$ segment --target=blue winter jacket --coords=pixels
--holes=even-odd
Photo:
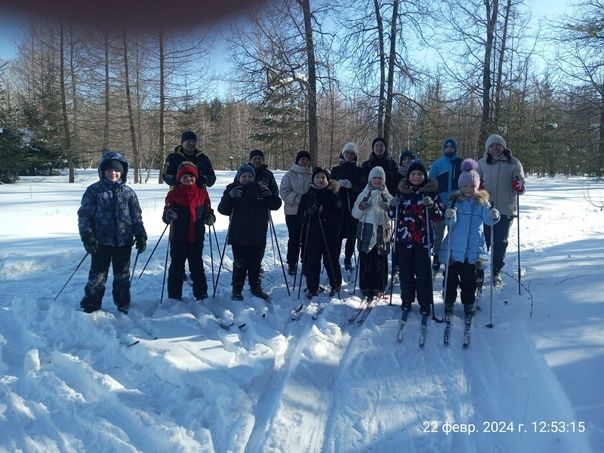
[[[102,158],[98,169],[100,181],[89,186],[84,193],[78,213],[78,222],[79,232],[82,239],[92,235],[100,245],[117,246],[132,246],[135,238],[142,237],[146,239],[147,237],[142,220],[142,212],[136,195],[133,189],[125,185],[127,178],[128,164],[121,154],[114,152],[108,152]],[[108,160],[120,160],[124,170],[119,181],[111,182],[104,178],[104,171]]]
[[[475,264],[479,259],[486,262],[488,255],[484,235],[483,224],[491,225],[497,223],[499,219],[492,220],[490,214],[489,193],[481,189],[471,198],[466,197],[460,192],[454,192],[450,198],[450,205],[456,209],[456,219],[445,219],[448,227],[447,235],[443,241],[439,254],[440,262],[446,262],[449,248],[451,243],[451,253],[450,257],[452,261],[463,262],[467,259],[470,264]]]
[[[428,175],[431,178],[435,179],[438,183],[438,188],[437,192],[446,207],[450,207],[450,194],[458,189],[458,179],[461,173],[461,165],[462,159],[458,158],[457,153],[452,156],[443,155],[432,163]]]

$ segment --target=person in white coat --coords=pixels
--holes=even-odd
[[[307,192],[311,185],[312,179],[311,157],[308,151],[302,150],[296,154],[295,162],[290,169],[283,177],[281,181],[280,188],[281,197],[284,203],[284,211],[289,238],[287,248],[287,255],[288,271],[289,275],[295,275],[297,271],[297,265],[299,260],[303,237],[301,237],[302,223],[297,213],[300,200],[303,194]]]
[[[387,262],[391,235],[390,221],[387,213],[392,197],[386,186],[386,173],[382,167],[376,166],[369,171],[368,183],[357,198],[352,209],[352,216],[360,221],[357,226],[357,245],[359,252],[359,287],[364,297],[382,297],[387,283],[388,275],[388,266]]]

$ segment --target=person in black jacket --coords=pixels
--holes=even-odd
[[[358,146],[354,143],[346,143],[343,147],[339,165],[333,168],[331,172],[331,178],[338,181],[340,188],[339,193],[342,205],[343,215],[343,223],[340,238],[340,249],[342,244],[346,238],[344,263],[345,271],[352,271],[352,264],[351,260],[354,253],[354,249],[356,240],[356,232],[358,220],[351,215],[352,208],[359,194],[365,188],[362,184],[363,176],[363,169],[357,164],[358,152]]]
[[[330,174],[328,170],[318,167],[313,170],[311,188],[301,197],[298,209],[298,214],[302,219],[304,240],[302,258],[302,267],[307,283],[306,296],[310,299],[318,294],[322,259],[327,272],[331,288],[330,295],[332,298],[341,288],[342,279],[339,261],[339,253],[341,245],[339,239],[342,223],[342,211],[340,199],[338,195],[339,185],[337,181],[330,179]]]
[[[370,172],[374,167],[379,166],[383,168],[386,176],[386,183],[389,193],[395,194],[397,189],[398,184],[401,179],[401,176],[398,170],[398,165],[388,154],[386,141],[381,137],[376,137],[372,143],[372,151],[368,159],[362,165],[364,177],[362,183],[362,187],[365,187],[368,183],[368,177]]]
[[[172,187],[176,187],[180,184],[177,178],[177,173],[178,169],[183,162],[188,161],[193,162],[197,168],[199,177],[196,183],[200,188],[212,187],[216,180],[215,173],[210,160],[207,155],[197,149],[197,135],[191,131],[184,131],[181,136],[181,145],[177,146],[172,153],[168,154],[165,160],[162,177],[164,182]]]
[[[260,268],[264,254],[269,218],[269,210],[279,210],[282,202],[277,193],[273,193],[266,185],[255,182],[255,170],[250,164],[242,164],[237,173],[237,181],[230,184],[226,187],[217,209],[219,213],[230,216],[228,235],[228,243],[232,245],[233,257],[232,296],[233,300],[243,300],[242,291],[246,276],[247,275],[252,294],[265,300],[270,298],[261,288]]]

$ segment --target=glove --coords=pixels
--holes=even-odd
[[[314,205],[307,207],[305,211],[305,215],[308,217],[312,217],[314,215],[318,212],[318,207],[317,205]]]
[[[370,205],[370,203],[366,200],[364,201],[363,201],[359,204],[359,208],[361,211],[365,211]]]
[[[396,196],[394,197],[393,197],[390,203],[394,208],[398,208],[400,206],[401,202],[401,201],[400,197]]]
[[[495,208],[491,208],[489,213],[492,220],[498,220],[500,217],[500,212]]]
[[[429,196],[424,196],[422,199],[422,201],[423,205],[429,208],[433,206],[434,204],[434,203],[433,199]]]
[[[237,198],[241,198],[243,194],[243,189],[241,186],[237,186],[230,190],[229,195],[230,197],[234,199]]]
[[[515,192],[519,194],[520,194],[524,193],[525,189],[523,181],[517,176],[513,179],[512,183],[512,187]]]
[[[177,220],[178,216],[176,212],[172,210],[167,210],[164,215],[164,218],[167,223],[172,223],[176,218]]]
[[[456,217],[456,209],[454,208],[447,208],[445,212],[445,217],[448,219],[452,219],[453,221]]]
[[[390,205],[386,197],[382,194],[380,198],[379,206],[381,209],[388,210]]]
[[[204,224],[208,226],[212,226],[216,222],[216,218],[214,214],[215,213],[209,213],[204,219]]]
[[[343,187],[349,189],[352,187],[352,184],[350,180],[346,179],[337,180],[342,188]]]
[[[271,190],[265,185],[263,184],[259,184],[260,188],[258,192],[258,198],[261,199],[265,198],[269,198],[272,194]]]
[[[142,236],[139,236],[135,238],[135,246],[138,251],[138,253],[143,253],[146,249],[146,238]]]
[[[85,249],[87,253],[91,254],[95,254],[97,252],[98,248],[98,242],[94,236],[90,235],[82,238],[82,241]]]
[[[197,185],[199,186],[203,186],[205,187],[207,185],[208,179],[205,175],[202,175],[200,174],[197,180]]]

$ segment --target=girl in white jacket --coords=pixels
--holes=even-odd
[[[359,252],[359,269],[360,277],[359,286],[364,297],[382,297],[387,283],[388,273],[388,266],[387,261],[391,234],[390,223],[387,213],[390,202],[392,198],[386,186],[386,175],[382,167],[376,166],[370,171],[367,185],[357,198],[352,209],[352,216],[359,220],[357,228],[357,245]]]

